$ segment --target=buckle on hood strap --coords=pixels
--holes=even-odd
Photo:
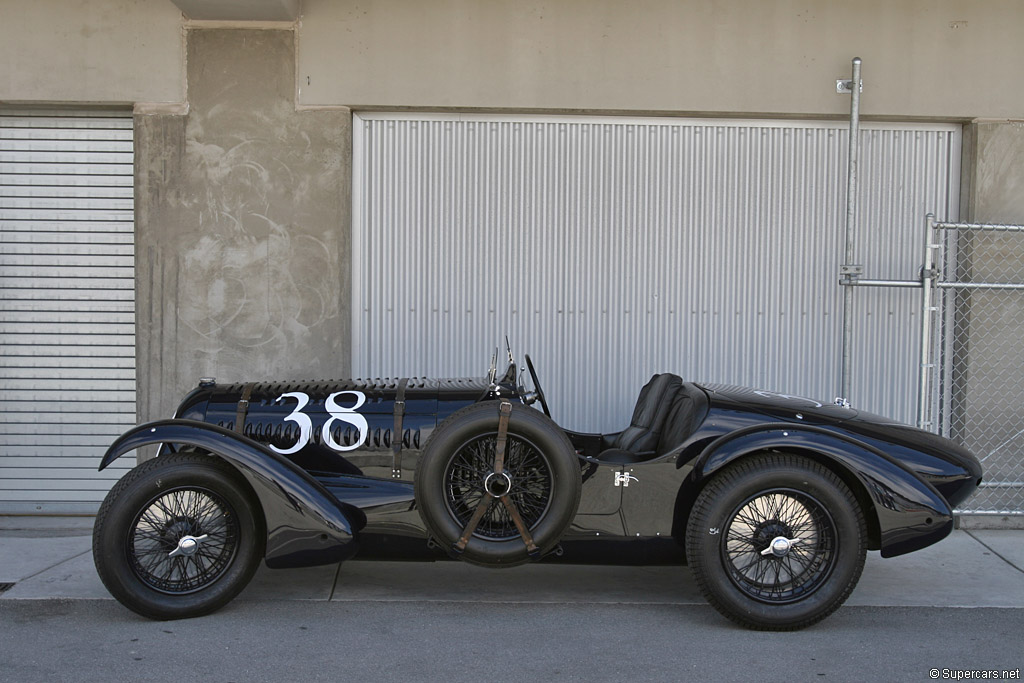
[[[244,435],[245,422],[249,406],[251,394],[255,383],[247,383],[244,387],[239,401],[237,405],[236,419],[235,420],[234,431],[240,434]]]

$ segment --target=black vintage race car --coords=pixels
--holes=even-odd
[[[981,481],[981,466],[970,453],[939,436],[845,407],[766,391],[688,382],[673,374],[657,374],[642,388],[628,428],[604,434],[574,433],[553,422],[532,361],[525,357],[533,388],[528,392],[510,352],[507,370],[479,379],[401,379],[221,385],[206,379],[181,402],[174,418],[141,425],[121,436],[106,452],[99,469],[138,447],[160,443],[160,455],[135,467],[113,487],[100,509],[94,528],[93,556],[102,582],[123,605],[149,618],[170,619],[202,615],[223,606],[246,586],[262,558],[271,569],[337,563],[355,557],[383,559],[460,559],[485,567],[512,567],[529,561],[689,565],[703,594],[723,615],[748,628],[779,630],[806,627],[834,612],[856,587],[869,548],[889,557],[920,549],[944,538],[953,529],[953,508],[963,502]]]

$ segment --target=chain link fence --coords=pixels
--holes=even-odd
[[[930,404],[931,428],[965,446],[981,459],[985,474],[981,489],[958,511],[963,514],[1024,515],[1024,226],[947,223],[933,223],[930,233],[936,253],[933,289],[934,320],[930,365],[934,374],[926,402]]]

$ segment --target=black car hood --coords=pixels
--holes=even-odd
[[[836,424],[857,417],[858,412],[853,409],[809,398],[770,391],[720,384],[698,384],[708,395],[712,402],[756,412],[778,419],[789,421],[799,420],[805,423]]]

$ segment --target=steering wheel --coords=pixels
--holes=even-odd
[[[545,395],[539,382],[535,368],[529,355],[525,354],[525,359],[535,391],[537,399],[539,399],[544,413],[550,418],[551,414]]]

